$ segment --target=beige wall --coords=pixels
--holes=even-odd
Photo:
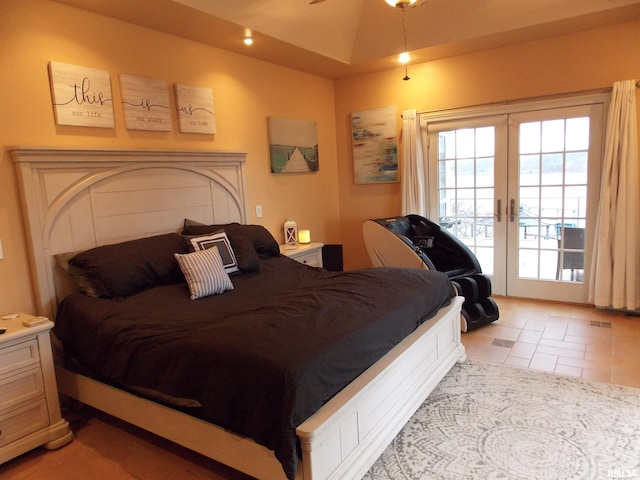
[[[350,134],[350,112],[396,104],[399,114],[406,109],[425,111],[470,106],[484,103],[611,86],[617,80],[640,79],[640,54],[638,50],[640,35],[640,22],[637,21],[588,31],[416,65],[409,66],[410,81],[403,82],[404,68],[336,81],[336,108],[337,144],[339,159],[339,185],[343,242],[346,268],[358,268],[370,265],[361,232],[361,225],[365,219],[399,215],[401,206],[400,184],[354,185],[353,180]],[[402,122],[398,117],[398,129]]]
[[[283,223],[287,217],[295,217],[300,227],[311,229],[313,240],[336,243],[340,240],[335,135],[334,83],[328,80],[234,54],[44,0],[3,0],[0,4],[0,149],[0,234],[5,258],[0,261],[0,313],[19,311],[34,312],[34,302],[14,165],[6,150],[11,145],[44,146],[205,149],[246,151],[250,222],[263,224],[280,240]],[[137,132],[125,130],[119,101],[118,73],[124,73],[162,79],[171,85],[178,83],[213,88],[217,125],[216,137],[178,133],[175,123],[172,133]],[[46,65],[52,60],[110,71],[114,98],[116,129],[105,129],[55,126]],[[269,163],[267,115],[317,121],[320,151],[320,172],[311,174],[271,175]],[[263,218],[259,220],[255,217],[255,204],[263,205]]]
[[[640,56],[637,50],[640,21],[411,66],[409,82],[401,81],[405,71],[399,69],[345,79],[335,82],[251,59],[186,40],[42,0],[6,0],[0,3],[0,149],[0,232],[5,258],[0,261],[0,312],[33,311],[34,303],[14,165],[5,149],[13,145],[45,146],[207,149],[248,151],[249,222],[262,223],[279,238],[283,221],[290,216],[312,231],[312,240],[344,244],[345,267],[350,269],[369,266],[360,227],[365,219],[396,215],[400,209],[400,184],[354,185],[350,137],[350,112],[394,104],[400,112],[411,107],[421,111],[468,106],[481,103],[609,86],[616,80],[640,78]],[[119,104],[118,73],[133,74],[166,80],[169,84],[182,83],[213,88],[218,132],[214,137],[179,134],[175,125],[172,133],[133,132],[125,129]],[[111,74],[115,103],[116,129],[57,127],[54,120],[46,64],[52,60],[108,70]],[[320,173],[305,175],[271,175],[269,168],[266,116],[279,116],[317,121],[320,147]],[[255,204],[263,205],[264,217],[259,221],[255,216]]]

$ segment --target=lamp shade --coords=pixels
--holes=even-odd
[[[310,231],[308,230],[299,230],[298,233],[298,240],[300,244],[306,244],[310,243]]]

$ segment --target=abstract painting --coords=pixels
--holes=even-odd
[[[398,141],[396,120],[397,112],[395,106],[391,106],[355,112],[351,116],[353,153],[354,169],[354,180],[356,184],[399,182],[398,169]]]

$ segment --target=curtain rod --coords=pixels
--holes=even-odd
[[[417,112],[419,114],[427,114],[457,110],[474,108],[501,105],[506,105],[543,100],[549,100],[576,95],[584,95],[606,93],[611,93],[613,87],[602,87],[598,88],[566,92],[521,98],[513,100],[507,99],[500,101],[471,105],[463,107],[450,108]],[[640,88],[640,81],[636,81],[636,88]]]

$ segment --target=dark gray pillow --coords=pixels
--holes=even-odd
[[[255,249],[259,256],[278,256],[280,253],[279,244],[267,229],[260,225],[234,223],[214,225],[204,225],[189,219],[185,219],[183,233],[185,235],[201,235],[211,233],[220,230],[224,230],[232,241],[234,236],[242,236],[246,237],[252,242]]]
[[[76,255],[68,261],[70,268],[79,269],[93,286],[100,296],[113,298],[131,295],[139,291],[155,286],[183,282],[184,278],[178,264],[175,259],[174,253],[187,253],[188,249],[182,237],[176,233],[172,233],[114,244],[97,247]]]
[[[238,267],[241,271],[250,272],[259,272],[261,269],[260,259],[252,241],[249,238],[242,235],[229,235],[230,241],[238,262]]]

